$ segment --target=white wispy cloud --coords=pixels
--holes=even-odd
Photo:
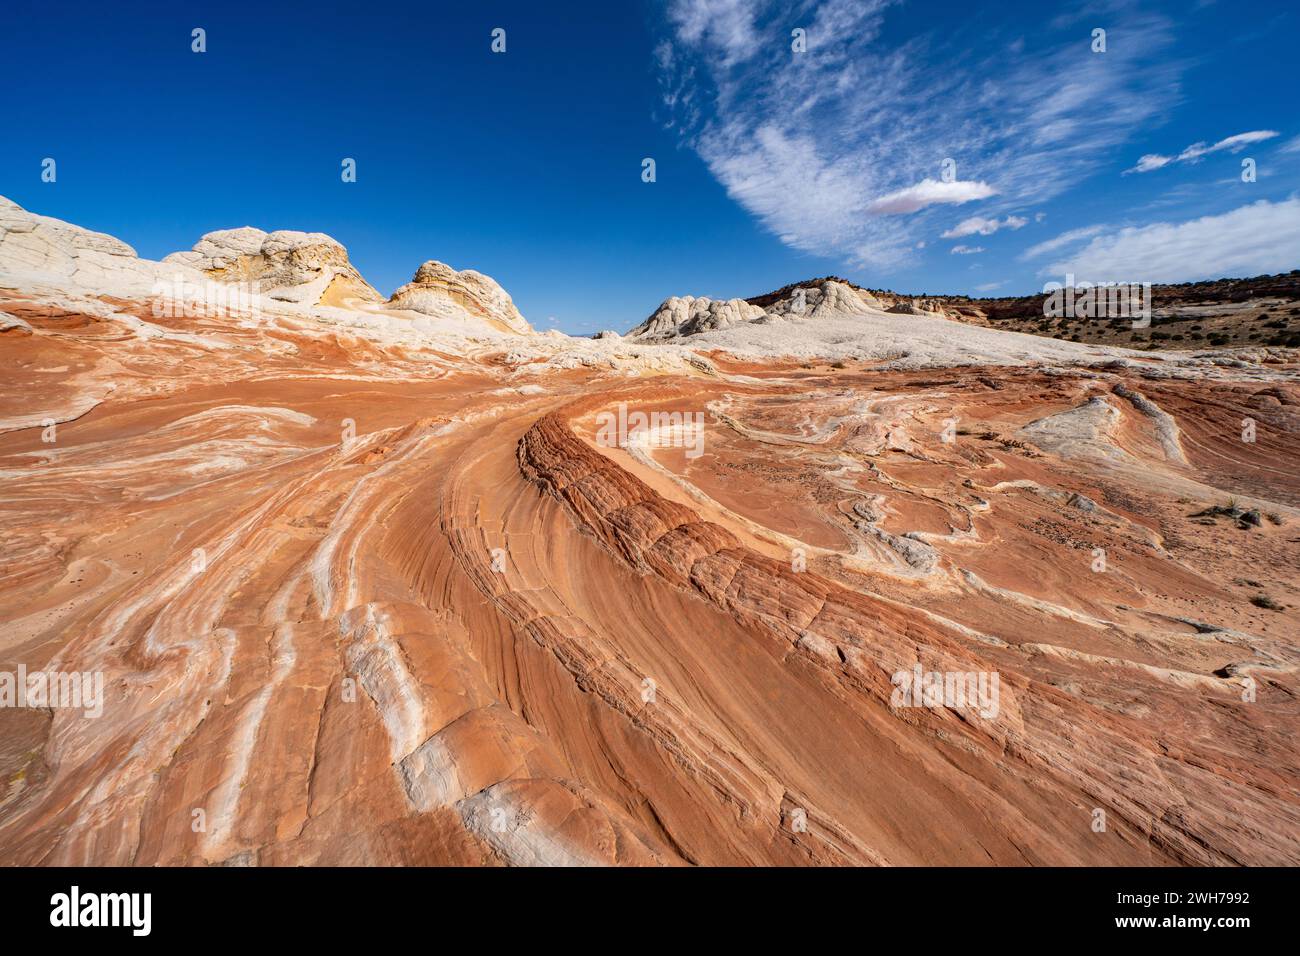
[[[943,231],[937,219],[950,203],[982,203],[980,218],[1007,224],[1012,211],[1059,196],[1113,158],[1114,149],[1153,124],[1178,100],[1181,64],[1165,54],[1173,39],[1168,19],[1129,10],[1109,13],[1111,34],[1125,36],[1104,55],[1093,54],[1077,28],[1018,22],[990,30],[987,21],[948,22],[890,46],[880,42],[885,18],[896,15],[890,0],[668,0],[669,50],[660,55],[665,102],[684,141],[700,155],[730,196],[794,249],[877,267],[900,267],[917,255],[917,240]],[[792,52],[790,33],[795,26],[806,30],[807,52]],[[946,159],[954,160],[956,176],[940,176]],[[1019,42],[1031,27],[1039,39],[1032,45]],[[694,114],[680,106],[691,90]]]
[[[1002,220],[975,216],[962,221],[952,228],[942,233],[941,238],[962,238],[973,234],[986,235],[991,235],[1004,228],[1013,230],[1017,230],[1028,224],[1028,220],[1022,217],[1014,216],[1009,216]]]
[[[1140,157],[1136,165],[1129,169],[1124,171],[1125,174],[1135,172],[1142,173],[1154,170],[1162,167],[1174,161],[1174,157],[1155,154],[1146,154]]]
[[[703,45],[722,56],[724,66],[747,59],[759,50],[759,38],[754,26],[758,5],[750,0],[674,0],[669,6],[668,15],[680,39],[691,45]]]
[[[1160,223],[1124,228],[1115,233],[1095,236],[1087,245],[1039,272],[1042,276],[1071,274],[1088,281],[1184,282],[1226,276],[1248,276],[1288,271],[1300,265],[1300,196],[1277,202],[1262,200],[1221,215],[1213,215],[1179,223]]]
[[[968,255],[981,253],[986,250],[982,247],[977,246],[973,247],[961,244],[955,246],[950,250],[951,254]]]
[[[1041,257],[1072,244],[1077,243],[1097,235],[1106,229],[1106,225],[1092,225],[1067,231],[1053,238],[1039,243],[1028,248],[1018,257],[1022,260],[1027,260]]]
[[[1006,280],[1001,280],[977,285],[975,287],[976,291],[983,292],[990,292],[995,290],[1004,285]]]
[[[1300,152],[1300,134],[1285,143],[1278,149],[1284,153],[1291,153]]]
[[[877,198],[868,204],[867,211],[880,215],[889,215],[915,212],[930,205],[943,203],[960,204],[992,196],[997,192],[986,183],[978,181],[940,181],[927,178],[915,185],[906,187]]]
[[[1233,135],[1211,144],[1200,142],[1194,143],[1175,156],[1156,154],[1147,154],[1140,157],[1136,165],[1124,171],[1125,174],[1149,172],[1174,163],[1196,162],[1206,155],[1222,151],[1237,153],[1249,145],[1276,137],[1279,133],[1272,130],[1256,130]]]

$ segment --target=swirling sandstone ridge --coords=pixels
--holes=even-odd
[[[311,268],[275,274],[308,294],[279,296],[258,311],[161,315],[138,284],[161,269],[103,241],[28,223],[9,207],[25,262],[41,261],[40,275],[0,269],[0,467],[5,481],[0,668],[103,674],[102,714],[65,707],[0,707],[0,861],[7,864],[260,865],[295,864],[1300,864],[1297,605],[1300,601],[1300,389],[1294,352],[1173,356],[1043,342],[924,316],[864,310],[861,351],[804,357],[532,334],[494,282],[427,267],[418,309],[379,300],[327,237],[312,237]],[[906,706],[895,695],[900,672],[997,675],[997,707]],[[665,414],[651,430],[609,441],[608,421],[637,412]],[[805,344],[818,329],[812,317],[789,320]],[[952,328],[940,354],[930,322]]]

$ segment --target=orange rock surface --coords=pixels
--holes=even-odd
[[[104,702],[98,718],[67,708],[0,708],[0,862],[8,864],[961,865],[1300,864],[1300,681],[1300,389],[1293,364],[1163,376],[1159,355],[1116,368],[979,367],[900,369],[877,363],[752,362],[715,353],[697,368],[572,362],[537,371],[503,345],[439,349],[291,316],[158,319],[141,300],[73,300],[0,289],[6,374],[0,384],[0,463],[4,476],[0,668],[103,674]],[[898,674],[923,672],[998,675],[997,710],[898,704]],[[646,441],[603,442],[599,417],[622,406],[701,422],[690,436],[675,424]]]

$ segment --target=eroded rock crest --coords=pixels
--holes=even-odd
[[[182,264],[195,269],[212,278],[227,282],[257,283],[265,296],[275,300],[311,305],[341,305],[351,298],[376,302],[382,298],[353,267],[343,246],[328,235],[284,230],[268,233],[246,226],[236,229],[215,231],[204,235],[191,251],[172,253],[162,262]]]
[[[388,301],[390,308],[414,311],[437,318],[472,323],[483,322],[500,331],[520,333],[531,332],[531,327],[518,310],[505,290],[491,278],[473,270],[456,271],[441,261],[430,260],[420,266],[410,283],[399,288]]]

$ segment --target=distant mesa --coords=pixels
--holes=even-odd
[[[496,331],[525,334],[534,331],[515,306],[511,298],[495,280],[474,270],[457,271],[441,261],[429,260],[420,266],[411,282],[399,288],[388,301],[388,308],[412,311],[437,318],[476,324],[485,322]]]

